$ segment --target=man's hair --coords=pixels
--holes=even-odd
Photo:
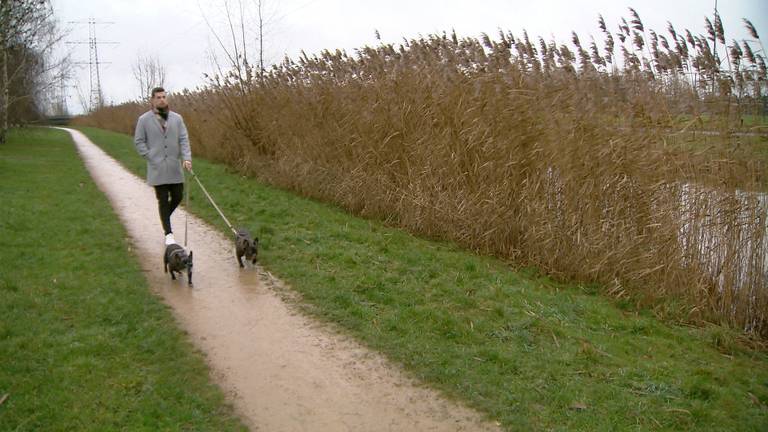
[[[152,89],[151,94],[151,98],[155,98],[154,97],[156,93],[165,92],[165,89],[162,87],[156,87]]]

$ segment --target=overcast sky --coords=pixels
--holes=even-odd
[[[598,40],[603,40],[596,22],[600,13],[614,34],[621,17],[629,18],[628,7],[636,8],[646,28],[665,34],[668,20],[679,30],[686,28],[697,34],[704,33],[704,16],[712,16],[715,0],[646,0],[640,1],[574,0],[463,0],[388,0],[384,1],[320,0],[262,0],[266,20],[264,41],[265,57],[269,62],[278,62],[286,55],[295,59],[303,49],[310,55],[325,49],[346,49],[351,55],[355,48],[378,44],[374,32],[378,29],[383,42],[394,42],[453,29],[461,36],[478,37],[483,31],[494,37],[500,28],[520,36],[524,28],[532,38],[542,37],[570,43],[570,30],[575,30],[584,42],[591,34]],[[167,69],[166,88],[173,92],[204,85],[203,73],[213,72],[212,53],[220,51],[206,20],[222,36],[226,36],[226,16],[222,0],[52,0],[57,18],[68,33],[66,41],[88,41],[88,25],[71,23],[90,19],[111,23],[96,25],[96,34],[98,42],[118,42],[116,45],[99,45],[99,60],[110,63],[101,66],[101,84],[106,103],[118,103],[139,97],[139,89],[130,70],[139,55],[158,56]],[[768,46],[768,0],[720,0],[718,4],[728,42],[748,37],[740,19],[746,17],[753,22],[764,44]],[[70,110],[76,113],[81,111],[76,84],[87,98],[89,92],[88,66],[80,66],[68,92]],[[241,3],[249,21],[247,38],[255,45],[257,37],[255,20],[257,0],[228,0],[238,17]],[[75,61],[88,62],[89,56],[88,45],[65,45],[63,50],[71,50]]]

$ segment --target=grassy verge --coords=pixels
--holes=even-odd
[[[764,126],[768,125],[768,117],[760,115],[746,114],[742,114],[739,121],[735,121],[731,126],[736,127],[745,127]],[[714,129],[722,124],[726,120],[722,117],[705,114],[702,115],[698,116],[699,120],[698,126],[707,129]],[[675,120],[679,123],[684,125],[692,120],[694,116],[688,115],[678,115]]]
[[[103,194],[95,187],[66,132],[42,129],[11,130],[8,143],[0,147],[0,386],[0,431],[174,430],[217,431],[244,430],[218,388],[211,384],[205,362],[179,331],[169,310],[150,292],[135,257],[131,255],[126,234]]]
[[[743,349],[728,330],[716,327],[698,329],[664,324],[644,312],[610,302],[586,288],[560,285],[530,272],[515,272],[502,262],[463,251],[451,244],[426,241],[371,221],[352,217],[336,208],[275,189],[239,175],[224,166],[196,159],[195,170],[232,222],[252,228],[262,239],[261,263],[303,295],[305,309],[316,316],[335,323],[371,347],[383,353],[432,386],[483,411],[510,430],[765,430],[768,426],[768,353]],[[144,164],[134,152],[130,136],[89,128],[81,128],[91,139],[136,173],[143,176]],[[191,188],[191,210],[226,232],[222,221],[195,186]]]
[[[756,115],[746,114],[742,116],[743,122],[743,127],[764,126],[762,127],[768,126],[768,116]]]

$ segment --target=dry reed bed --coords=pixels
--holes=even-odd
[[[667,132],[680,106],[700,108],[703,100],[721,116],[731,111],[731,93],[703,95],[692,83],[655,68],[652,59],[625,60],[625,68],[608,73],[609,66],[570,52],[566,46],[541,41],[538,51],[529,41],[502,34],[499,41],[435,35],[402,44],[363,48],[354,57],[338,51],[286,61],[252,82],[237,81],[233,75],[214,78],[206,88],[174,95],[173,106],[185,116],[197,155],[224,162],[275,185],[338,204],[359,215],[378,218],[426,236],[453,240],[471,249],[522,264],[531,264],[558,278],[603,284],[611,295],[654,307],[662,315],[691,322],[708,321],[722,322],[763,338],[768,336],[768,205],[763,194],[748,192],[765,188],[765,162],[735,155],[728,144],[700,151],[671,143]],[[145,109],[135,103],[98,110],[83,122],[132,134],[135,117]],[[695,84],[707,82],[705,69]]]

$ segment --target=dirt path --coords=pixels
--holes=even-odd
[[[205,352],[214,377],[251,429],[271,432],[296,431],[473,431],[498,430],[496,426],[481,421],[477,413],[450,401],[408,379],[379,355],[297,312],[283,302],[271,287],[280,283],[260,269],[248,268],[240,271],[235,260],[232,240],[223,236],[194,216],[189,217],[189,244],[195,255],[194,288],[170,279],[162,270],[163,238],[153,191],[140,179],[128,172],[79,132],[67,129],[72,135],[78,149],[96,183],[105,192],[128,231],[150,285],[172,308],[176,317],[195,345]],[[178,208],[172,221],[178,242],[183,242],[184,210]]]

